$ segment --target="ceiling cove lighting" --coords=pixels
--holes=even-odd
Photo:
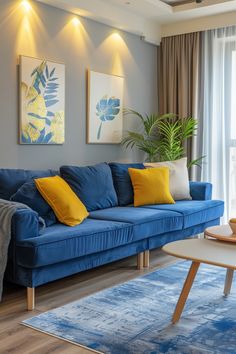
[[[32,7],[29,1],[27,0],[23,0],[21,3],[22,6],[26,12],[29,12],[32,8]]]

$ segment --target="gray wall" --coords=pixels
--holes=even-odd
[[[157,110],[157,48],[140,40],[138,36],[119,31],[122,39],[117,39],[112,36],[114,29],[90,20],[80,18],[81,23],[79,27],[74,26],[71,22],[73,15],[64,11],[32,1],[32,10],[26,14],[20,1],[1,0],[0,5],[0,161],[0,167],[27,168],[57,168],[63,164],[91,164],[102,161],[121,161],[142,160],[142,155],[134,151],[127,151],[119,145],[89,145],[85,143],[86,131],[86,69],[89,68],[93,70],[125,76],[124,106],[140,111],[149,113]],[[18,87],[17,66],[19,54],[55,60],[66,64],[66,131],[65,144],[61,146],[26,146],[18,144]],[[133,129],[137,128],[137,122],[130,118],[126,118],[124,123],[125,129]]]

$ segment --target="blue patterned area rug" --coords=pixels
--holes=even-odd
[[[95,294],[64,306],[39,315],[25,321],[22,323],[35,329],[85,347],[92,349],[98,352],[109,354],[155,354],[159,353],[204,354],[236,354],[236,295],[233,288],[231,294],[227,298],[223,296],[225,269],[216,267],[201,265],[191,291],[180,321],[175,325],[171,325],[171,317],[190,265],[190,262],[182,262],[139,277],[133,280]]]

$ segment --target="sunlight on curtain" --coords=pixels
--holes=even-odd
[[[230,152],[230,194],[229,192],[230,199],[229,197],[230,202],[229,211],[230,215],[235,216],[236,214],[236,50],[232,52],[232,72],[231,95],[231,129]]]
[[[203,75],[204,75],[202,107],[203,113],[203,154],[206,158],[202,168],[202,181],[209,181],[213,183],[213,197],[217,199],[223,199],[225,202],[225,211],[224,222],[228,221],[228,217],[236,217],[236,26],[203,32],[204,33],[203,40]]]

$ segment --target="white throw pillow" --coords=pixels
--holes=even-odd
[[[178,160],[172,161],[159,162],[151,163],[144,163],[145,168],[159,167],[164,166],[169,167],[170,171],[170,191],[174,200],[188,200],[192,199],[190,195],[189,180],[189,178],[187,166],[187,158],[185,157]]]

